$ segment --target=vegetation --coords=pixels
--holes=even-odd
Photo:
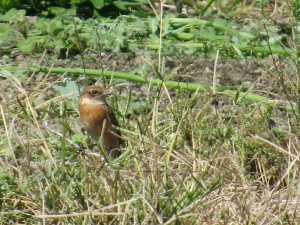
[[[0,156],[0,224],[230,224],[300,224],[298,205],[300,189],[299,182],[299,134],[300,117],[298,44],[299,40],[299,6],[297,1],[277,2],[273,5],[266,1],[229,1],[178,1],[156,4],[151,1],[144,2],[106,1],[35,1],[2,1],[0,5],[0,42],[1,46],[0,95]],[[89,149],[90,140],[79,122],[77,100],[79,89],[97,81],[116,94],[109,100],[121,125],[122,137],[125,141],[121,157],[104,159],[97,147]]]

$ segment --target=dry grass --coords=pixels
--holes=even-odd
[[[29,91],[24,88],[7,72],[3,71],[9,79],[9,84],[12,88],[12,95],[4,95],[1,107],[2,123],[5,129],[1,133],[1,218],[2,224],[20,223],[71,224],[91,223],[102,224],[291,224],[300,222],[298,207],[299,195],[299,142],[295,115],[286,111],[278,111],[279,104],[269,103],[248,103],[243,100],[234,105],[231,97],[219,94],[212,96],[208,93],[197,93],[191,98],[186,91],[179,90],[175,91],[145,85],[147,91],[138,96],[148,102],[149,106],[138,111],[131,110],[118,119],[122,124],[123,136],[127,143],[122,156],[114,161],[105,162],[99,155],[82,151],[72,139],[72,134],[81,134],[76,103],[59,96],[52,102],[41,107],[37,107],[36,97],[40,90]],[[128,99],[114,99],[120,115],[126,111]],[[277,121],[281,121],[277,131],[270,126],[270,119]],[[37,83],[42,91],[46,83]],[[222,102],[222,106],[217,106],[216,102]]]
[[[172,90],[165,87],[154,87],[150,85],[141,85],[137,96],[131,95],[136,87],[129,86],[121,90],[112,82],[113,89],[116,93],[115,98],[110,100],[117,113],[126,145],[122,149],[123,154],[120,158],[104,160],[96,149],[89,151],[80,146],[87,146],[79,124],[76,100],[68,100],[69,95],[60,95],[52,90],[52,86],[57,82],[62,82],[63,78],[34,80],[35,74],[31,74],[24,86],[12,75],[6,71],[0,71],[0,76],[5,77],[5,91],[1,92],[0,117],[0,155],[0,224],[253,224],[300,224],[299,198],[300,194],[299,175],[299,108],[298,65],[292,61],[289,68],[279,70],[277,58],[264,74],[278,83],[277,93],[266,93],[274,101],[260,102],[248,102],[243,98],[236,99],[223,93],[189,93],[183,90]],[[142,101],[146,104],[134,109],[129,102]],[[158,65],[160,72],[164,71],[163,58]],[[295,106],[294,110],[289,110],[286,103]],[[47,78],[50,74],[41,76]]]

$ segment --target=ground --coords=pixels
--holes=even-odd
[[[101,76],[85,79],[84,75],[76,76],[39,72],[26,74],[16,73],[23,86],[19,88],[13,79],[0,79],[2,122],[6,129],[0,137],[8,141],[2,143],[6,152],[2,152],[1,164],[3,168],[0,175],[3,184],[0,201],[3,212],[8,212],[7,221],[38,223],[43,217],[50,223],[78,223],[89,221],[107,223],[111,221],[133,223],[156,224],[161,222],[189,224],[193,222],[197,224],[288,224],[299,223],[298,202],[298,152],[299,142],[297,112],[288,110],[287,103],[297,103],[295,83],[296,66],[291,59],[276,55],[262,56],[258,58],[249,56],[242,59],[227,59],[221,53],[216,63],[215,56],[201,53],[193,56],[165,56],[164,68],[167,74],[179,67],[172,80],[186,82],[198,82],[207,87],[207,91],[197,94],[186,90],[167,89],[119,79],[111,81]],[[85,86],[98,81],[116,94],[108,100],[113,107],[121,126],[122,136],[126,143],[122,148],[123,156],[115,161],[106,161],[86,150],[85,141],[75,142],[74,135],[84,136],[85,132],[81,127],[76,100],[70,101],[55,89],[53,85],[64,86],[68,77],[69,81],[76,81],[76,94]],[[131,56],[119,53],[103,52],[101,59],[99,53],[85,51],[83,55],[86,68],[129,73],[147,61],[157,66],[157,54]],[[32,65],[78,68],[83,66],[81,55],[70,54],[66,60],[54,55],[51,49],[34,55],[25,55],[15,48],[2,62],[6,61],[6,65],[26,67]],[[213,93],[208,87],[212,86],[214,70],[217,75],[217,86],[237,86],[249,88],[254,94],[266,97],[269,101],[248,101],[242,98],[236,98],[228,93]],[[146,77],[158,77],[149,65]],[[279,25],[284,20],[276,20]],[[13,214],[17,208],[19,214]],[[117,213],[108,215],[102,213]],[[14,156],[8,154],[12,151]]]

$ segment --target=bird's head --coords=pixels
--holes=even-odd
[[[92,86],[85,87],[81,93],[79,98],[78,103],[80,105],[102,105],[106,104],[106,96],[113,94],[110,92],[105,92],[104,88],[98,85],[90,85]]]

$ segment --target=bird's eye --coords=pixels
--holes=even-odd
[[[95,95],[99,92],[95,90],[94,90],[90,92],[92,93],[91,94]]]

